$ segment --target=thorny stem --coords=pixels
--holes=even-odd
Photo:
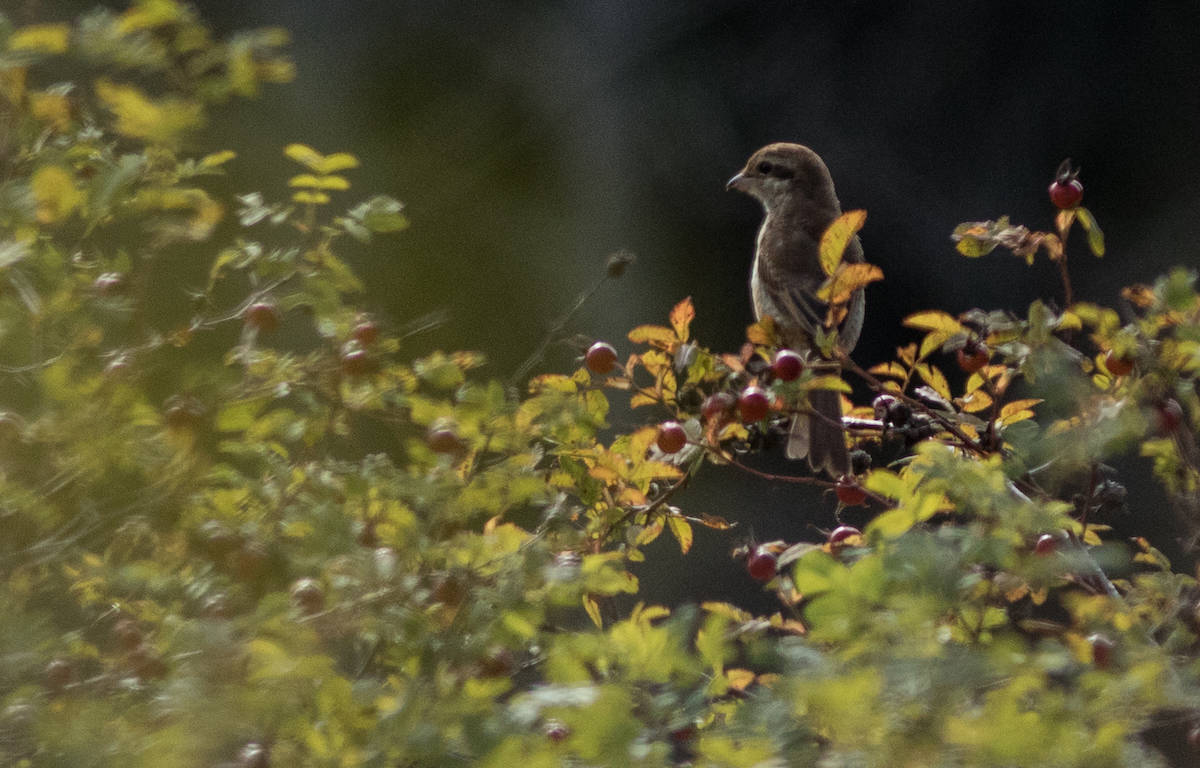
[[[506,384],[510,389],[522,381],[528,374],[544,357],[547,350],[551,344],[558,340],[569,323],[579,311],[599,290],[605,283],[614,277],[607,269],[589,288],[585,290],[576,298],[575,302],[567,312],[553,322],[535,349],[530,355],[513,373]]]
[[[843,353],[842,357],[843,365],[864,380],[875,391],[892,395],[924,413],[933,419],[960,441],[962,447],[984,457],[990,453],[974,439],[961,430],[954,422],[941,413],[932,409],[924,403],[912,397],[901,391],[897,391],[886,388],[879,380],[856,363]]]

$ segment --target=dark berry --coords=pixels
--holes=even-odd
[[[753,423],[763,420],[768,415],[770,408],[770,400],[766,392],[757,386],[751,385],[743,390],[738,399],[737,405],[741,420],[745,423]]]
[[[1155,427],[1159,435],[1168,436],[1174,433],[1180,426],[1183,420],[1183,411],[1180,403],[1172,398],[1155,405],[1154,414]]]
[[[960,368],[966,373],[975,373],[987,365],[990,359],[990,351],[986,345],[978,342],[961,347],[957,352],[957,361]]]
[[[758,582],[767,582],[776,575],[777,559],[773,553],[762,547],[756,547],[747,558],[746,567],[748,574]]]
[[[837,497],[842,504],[849,506],[854,506],[863,504],[867,497],[866,491],[861,486],[854,477],[847,475],[843,475],[837,481],[835,490]]]
[[[570,734],[569,728],[563,723],[557,720],[548,720],[545,725],[545,734],[550,741],[557,743],[564,741]]]
[[[772,364],[772,371],[777,378],[785,382],[797,379],[804,370],[804,362],[800,355],[790,350],[784,349],[778,351]]]
[[[1099,669],[1108,669],[1112,662],[1112,656],[1115,649],[1114,643],[1104,635],[1097,633],[1089,636],[1088,641],[1091,647],[1094,666]]]
[[[1060,542],[1060,537],[1053,534],[1048,533],[1040,535],[1034,546],[1034,553],[1039,556],[1048,556],[1056,551]]]
[[[705,421],[711,421],[715,419],[724,419],[729,415],[736,403],[736,398],[731,394],[727,392],[718,392],[709,396],[704,402],[701,410],[702,416]]]
[[[1186,739],[1188,744],[1193,750],[1200,751],[1200,724],[1196,724],[1188,731]]]
[[[269,768],[269,752],[265,746],[256,742],[250,742],[243,746],[238,754],[236,765],[240,768]]]
[[[251,304],[246,308],[243,314],[243,319],[246,325],[262,332],[272,332],[280,326],[281,314],[278,308],[272,301],[259,301]]]
[[[324,607],[324,592],[321,586],[316,580],[309,578],[302,578],[293,583],[290,590],[290,595],[293,602],[302,613],[310,615],[320,612]]]
[[[124,288],[125,282],[122,274],[115,272],[107,272],[98,276],[93,283],[93,288],[97,294],[104,296],[110,296],[119,292]]]
[[[687,434],[682,425],[675,421],[668,421],[661,424],[658,428],[656,443],[659,449],[664,453],[673,454],[683,449],[687,442]]]
[[[164,403],[163,417],[167,426],[173,429],[189,429],[197,427],[202,421],[205,414],[205,409],[202,403],[190,396],[180,395],[175,395],[168,398]]]
[[[69,661],[62,659],[54,659],[46,665],[44,672],[44,684],[51,693],[61,693],[74,679],[74,670],[72,665]]]
[[[605,342],[595,342],[588,350],[585,356],[585,364],[589,371],[597,375],[605,375],[609,373],[615,368],[617,360],[617,352],[613,346]]]
[[[456,454],[464,448],[462,441],[454,430],[446,425],[430,429],[426,436],[426,444],[433,452],[441,454]]]
[[[1060,209],[1070,209],[1078,206],[1083,195],[1083,186],[1076,178],[1058,179],[1049,186],[1049,195],[1053,204]]]
[[[1107,371],[1115,376],[1125,376],[1132,372],[1134,364],[1132,358],[1116,355],[1111,349],[1106,355],[1104,359],[1104,366]]]
[[[142,680],[158,679],[163,677],[167,674],[168,668],[166,663],[156,649],[146,643],[142,643],[132,650],[127,658],[130,667],[135,675]]]
[[[365,320],[356,325],[353,329],[351,334],[353,338],[365,347],[373,344],[379,338],[379,327],[373,321]]]
[[[847,539],[851,537],[861,537],[861,531],[855,527],[842,525],[836,528],[828,535],[828,542],[831,546],[836,547],[843,546]]]
[[[136,621],[130,618],[121,618],[113,627],[112,634],[118,645],[122,649],[128,651],[137,647],[142,643],[144,636]]]
[[[367,351],[360,345],[356,343],[352,343],[343,348],[340,359],[340,365],[342,372],[348,376],[355,377],[366,375],[372,372],[375,368],[375,361]]]

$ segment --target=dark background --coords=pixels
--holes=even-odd
[[[507,376],[536,345],[544,330],[599,273],[605,254],[623,247],[640,259],[621,281],[609,284],[579,315],[571,330],[610,340],[625,354],[624,332],[638,323],[662,322],[673,303],[690,294],[699,310],[694,332],[712,349],[736,350],[752,317],[746,283],[759,211],[751,200],[722,189],[753,149],[774,140],[812,145],[830,165],[844,207],[870,211],[862,237],[868,260],[882,267],[886,280],[869,288],[867,324],[855,358],[877,363],[908,339],[898,320],[916,309],[1025,308],[1032,299],[1062,300],[1056,271],[996,253],[975,262],[957,255],[948,236],[959,221],[1008,216],[1037,230],[1053,227],[1046,187],[1064,156],[1082,165],[1086,204],[1105,228],[1109,255],[1097,261],[1076,241],[1069,250],[1077,298],[1111,303],[1123,284],[1150,280],[1173,264],[1192,264],[1200,228],[1200,41],[1200,4],[1193,2],[739,2],[728,0],[593,2],[447,2],[376,0],[205,0],[197,5],[218,31],[275,24],[293,31],[298,80],[217,115],[209,149],[232,145],[242,150],[234,172],[278,200],[295,168],[279,152],[286,142],[303,141],[324,152],[350,150],[362,159],[351,194],[389,193],[407,202],[412,228],[355,256],[371,287],[367,302],[397,326],[433,310],[447,310],[448,323],[411,343],[413,349],[483,348],[496,376]],[[832,501],[715,468],[681,497],[680,503],[744,522],[736,534],[699,531],[693,556],[642,576],[647,600],[730,597],[751,585],[725,553],[752,529],[758,539],[816,537],[810,525],[833,527]],[[568,370],[576,364],[564,348],[545,363],[550,370]],[[24,3],[40,11],[73,12],[84,3]],[[1134,514],[1160,508],[1161,500],[1131,495]],[[657,417],[636,411],[617,427]]]

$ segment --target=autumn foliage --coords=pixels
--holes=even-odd
[[[361,285],[341,254],[344,243],[399,235],[407,224],[401,203],[383,195],[348,204],[357,157],[294,144],[280,150],[291,167],[289,200],[220,196],[207,180],[239,171],[233,150],[192,157],[187,150],[212,107],[293,77],[281,30],[250,31],[219,42],[189,8],[168,0],[142,0],[123,12],[95,11],[72,25],[0,26],[0,605],[0,764],[23,766],[929,766],[1148,766],[1191,763],[1200,727],[1200,591],[1188,565],[1173,564],[1145,538],[1116,534],[1110,525],[1123,513],[1149,524],[1170,513],[1193,538],[1199,521],[1200,305],[1193,272],[1182,269],[1124,292],[1125,313],[1070,297],[1066,253],[1076,223],[1097,257],[1104,247],[1095,218],[1073,198],[1046,234],[1000,220],[965,224],[954,235],[966,257],[1002,250],[1058,262],[1065,292],[1022,311],[918,312],[904,321],[913,338],[890,359],[859,366],[824,337],[825,358],[781,362],[770,324],[751,326],[742,349],[714,353],[693,336],[694,305],[683,299],[665,319],[593,348],[575,371],[545,372],[515,386],[481,375],[478,352],[405,356],[396,326],[355,306]],[[715,462],[777,482],[825,487],[830,510],[861,503],[867,524],[789,540],[747,542],[736,515],[689,511],[688,480]],[[632,567],[660,535],[688,553],[698,526],[715,530],[779,606],[765,616],[722,601],[667,607],[642,603]],[[842,392],[856,474],[842,478],[770,475],[756,463],[816,389]],[[885,277],[876,266],[843,264],[840,251],[867,219],[854,210],[832,227],[821,248],[831,329],[852,290]],[[1168,511],[1131,497],[1111,461],[1125,455],[1148,456]],[[180,285],[166,266],[202,252],[210,265],[199,286]],[[608,427],[609,407],[619,399],[644,425],[625,434]]]

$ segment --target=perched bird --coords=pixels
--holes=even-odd
[[[829,171],[819,156],[805,145],[775,142],[755,152],[740,172],[728,181],[726,188],[738,190],[759,200],[766,212],[758,234],[750,284],[756,318],[772,317],[784,345],[810,358],[817,354],[812,340],[826,315],[827,305],[815,296],[826,277],[819,262],[819,247],[823,232],[842,212]],[[809,396],[810,414],[793,417],[785,454],[795,460],[807,456],[811,468],[837,476],[851,471],[842,427],[840,394],[830,390],[811,390]],[[857,342],[863,322],[864,298],[862,289],[855,290],[838,333],[838,347],[848,354]],[[845,250],[844,261],[863,262],[862,245],[855,236]]]

